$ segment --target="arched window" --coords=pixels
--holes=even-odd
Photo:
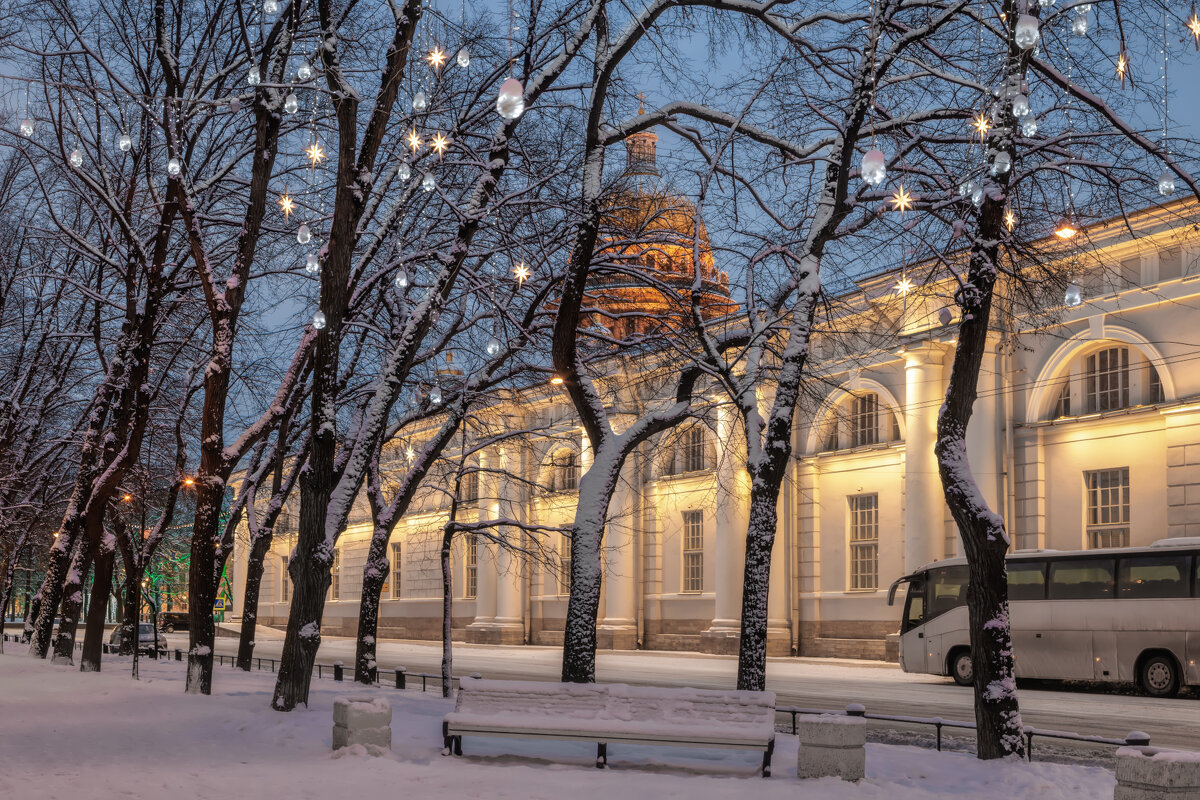
[[[1081,353],[1071,360],[1053,395],[1055,399],[1049,411],[1050,418],[1057,418],[1107,412],[1145,404],[1150,405],[1164,400],[1162,381],[1154,365],[1136,349],[1117,342],[1109,341]]]
[[[899,420],[893,408],[889,407],[876,392],[867,391],[850,394],[838,402],[823,423],[819,450],[850,449],[901,440]]]
[[[659,472],[661,476],[670,476],[696,472],[712,469],[715,465],[715,450],[709,430],[702,424],[691,424],[667,435],[661,441],[662,448]]]
[[[579,478],[579,465],[578,454],[571,448],[561,448],[553,453],[550,460],[550,469],[549,482],[551,491],[573,491],[578,488]]]

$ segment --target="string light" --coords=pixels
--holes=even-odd
[[[991,127],[991,123],[988,117],[981,111],[972,121],[972,126],[979,136],[982,142]]]
[[[309,160],[311,165],[316,166],[326,158],[326,154],[318,141],[314,140],[304,151]]]
[[[512,272],[519,286],[522,286],[524,282],[530,278],[531,274],[529,267],[522,262],[518,262],[518,264],[514,266]]]
[[[450,144],[450,139],[444,135],[439,131],[429,142],[429,145],[440,157]]]
[[[901,183],[897,190],[888,200],[892,205],[892,210],[899,211],[902,217],[904,212],[913,208],[914,200],[913,196],[909,193]]]
[[[285,219],[289,219],[295,208],[295,200],[286,192],[279,197],[279,204]]]

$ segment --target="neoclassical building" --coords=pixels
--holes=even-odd
[[[1025,314],[1001,302],[969,433],[969,458],[984,496],[1005,517],[1017,548],[1081,549],[1145,544],[1167,536],[1200,536],[1200,222],[1195,201],[1181,200],[1083,231],[1067,245],[1048,237],[1046,258],[1070,270],[1083,299],[1077,306],[1053,303]],[[912,568],[959,553],[959,542],[941,492],[933,448],[936,419],[955,348],[952,304],[938,285],[908,292],[904,269],[863,278],[841,298],[837,329],[872,333],[853,337],[822,334],[814,338],[814,400],[798,413],[793,430],[794,459],[780,498],[780,525],[773,555],[769,609],[769,654],[894,659],[899,610],[886,606],[887,586]],[[599,632],[602,647],[736,652],[749,487],[740,459],[735,413],[718,403],[712,416],[649,442],[629,458],[610,508]],[[539,433],[477,454],[461,491],[465,521],[503,516],[550,528],[571,523],[580,473],[588,468],[588,448],[565,394],[549,386],[496,408],[505,424]],[[561,642],[568,587],[569,543],[560,535],[515,535],[529,553],[515,553],[478,538],[460,536],[454,555],[455,637],[472,642],[547,645]],[[441,579],[438,553],[449,494],[434,487],[417,501],[390,538],[391,571],[382,593],[379,636],[421,639],[440,638]],[[354,635],[363,567],[371,531],[365,502],[338,543],[324,626],[329,634]],[[288,611],[287,557],[294,542],[285,517],[268,558],[259,611],[260,623],[284,625]],[[640,134],[630,148],[626,171],[649,208],[664,209],[654,166],[653,134]],[[663,273],[663,281],[690,285],[696,264],[660,239],[631,256]],[[700,260],[705,292],[722,308],[731,307],[727,280],[704,251]],[[685,201],[673,197],[666,220],[690,238],[696,221]],[[610,280],[595,289],[626,304],[637,301],[636,289]],[[243,594],[246,548],[239,544],[234,557],[235,605]],[[404,470],[407,445],[390,447],[392,469]]]

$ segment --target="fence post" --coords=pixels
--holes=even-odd
[[[401,690],[406,689],[406,668],[402,666],[398,666],[395,671],[395,688]]]
[[[1141,731],[1131,731],[1125,738],[1126,746],[1137,746],[1148,747],[1150,744],[1150,735]]]
[[[343,664],[340,660],[333,663],[333,676],[335,681],[343,681]]]
[[[319,679],[323,677],[322,670],[322,665],[318,664],[317,665],[318,677]]]
[[[857,703],[850,703],[845,708],[845,713],[850,716],[864,717],[866,712],[865,706]]]
[[[174,652],[176,661],[182,661],[182,649],[176,648]]]
[[[942,723],[940,719],[935,722],[936,736],[936,749],[939,753],[942,749]]]

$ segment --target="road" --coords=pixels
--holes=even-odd
[[[836,709],[853,702],[864,704],[872,713],[973,720],[971,691],[938,676],[905,674],[891,663],[825,659],[777,658],[768,660],[768,687],[777,693],[779,705]],[[1200,750],[1200,702],[1195,695],[1166,699],[1067,689],[1051,684],[1051,688],[1021,688],[1020,699],[1024,723],[1037,727],[1119,738],[1134,730],[1146,731],[1156,745]],[[598,653],[597,676],[598,681],[708,688],[730,688],[735,684],[736,658],[688,653],[627,651]],[[560,650],[550,647],[501,647],[455,643],[455,675],[478,673],[490,678],[557,680],[560,668]],[[440,648],[437,643],[381,640],[377,656],[381,671],[403,666],[411,673],[437,673],[440,668]],[[317,662],[354,664],[354,640],[328,637],[321,644]],[[278,631],[259,628],[255,656],[277,659],[282,649],[282,635]],[[217,638],[217,653],[236,654],[237,639]],[[187,648],[186,633],[167,636],[171,647]]]

